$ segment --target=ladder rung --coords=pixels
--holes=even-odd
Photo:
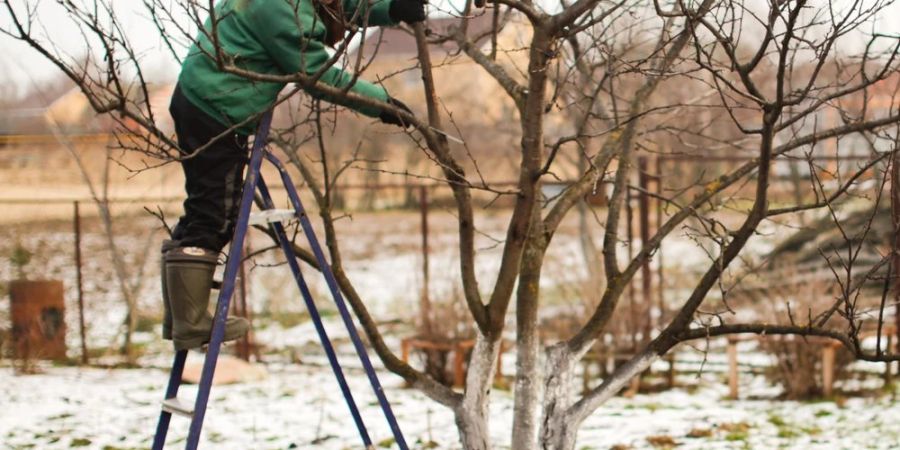
[[[269,223],[285,222],[296,218],[296,211],[289,209],[271,209],[250,213],[249,222],[250,225],[257,225]]]
[[[194,414],[193,405],[187,405],[183,403],[176,397],[176,398],[167,399],[162,402],[162,409],[167,412],[174,414],[180,415],[188,418],[192,418]]]

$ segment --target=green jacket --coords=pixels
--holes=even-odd
[[[299,73],[315,74],[328,62],[329,56],[323,43],[327,30],[316,14],[312,0],[220,0],[215,7],[218,40],[226,57],[233,58],[236,66],[256,73],[282,75]],[[209,19],[184,60],[179,78],[181,90],[190,102],[224,125],[229,126],[240,123],[270,107],[286,84],[255,81],[218,70],[214,58],[214,47],[208,32],[212,29]],[[367,24],[372,26],[396,24],[390,19],[388,12],[390,0],[342,0],[346,17],[351,18],[358,8],[369,8]],[[346,88],[352,80],[352,75],[335,66],[327,68],[319,81],[335,87]],[[383,101],[388,99],[386,91],[380,86],[358,79],[349,91]],[[381,110],[330,97],[312,88],[307,92],[314,97],[349,107],[371,117],[377,117]],[[252,134],[255,124],[255,120],[237,129],[241,133]],[[356,15],[361,25],[366,15],[365,10]]]

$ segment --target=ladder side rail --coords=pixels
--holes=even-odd
[[[369,357],[356,329],[353,319],[347,307],[330,266],[327,261],[313,229],[312,225],[290,177],[284,165],[270,152],[265,152],[266,159],[276,167],[280,174],[290,201],[298,214],[298,218],[311,248],[320,266],[324,277],[347,330],[375,394],[383,411],[397,443],[401,450],[409,450],[405,440]]]
[[[274,222],[270,224],[274,229],[277,239],[301,293],[321,343],[324,349],[330,364],[364,444],[366,448],[372,447],[372,442],[364,422],[357,406],[338,359],[332,343],[328,335],[307,284],[303,276],[291,243],[282,223]],[[263,178],[259,177],[257,187],[262,199],[262,204],[265,209],[273,209],[274,205],[269,191]]]
[[[180,386],[188,350],[183,350],[176,352],[167,387],[165,397],[166,400],[176,398]],[[172,414],[171,412],[165,410],[161,410],[157,428],[152,446],[152,450],[163,450],[167,434]]]
[[[244,182],[238,217],[230,247],[223,280],[223,284],[218,297],[211,336],[202,372],[186,446],[186,450],[197,450],[217,361],[223,339],[230,301],[235,287],[235,281],[242,257],[243,243],[248,228],[249,214],[252,207],[255,188],[260,177],[260,169],[272,118],[272,112],[270,111],[263,116],[255,136],[248,169]]]

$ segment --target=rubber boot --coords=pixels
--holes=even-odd
[[[168,251],[179,246],[179,241],[176,240],[164,239],[161,246],[160,271],[161,283],[164,314],[163,318],[162,337],[166,340],[172,340],[172,317],[168,295],[167,286],[165,256]]]
[[[165,256],[166,286],[173,320],[172,325],[173,341],[176,351],[199,347],[209,342],[214,318],[207,309],[213,282],[213,276],[217,262],[217,253],[198,247],[177,247],[168,251]],[[224,341],[237,340],[248,332],[249,324],[244,318],[228,318],[225,325]]]

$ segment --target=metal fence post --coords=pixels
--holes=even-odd
[[[422,243],[422,272],[423,280],[422,291],[420,299],[420,308],[422,332],[427,335],[430,335],[432,330],[431,323],[431,307],[429,289],[429,249],[428,240],[429,230],[428,221],[429,207],[428,188],[424,184],[419,187],[420,201],[421,227]]]
[[[81,345],[81,364],[88,364],[88,353],[86,343],[86,337],[83,292],[82,257],[81,252],[81,229],[79,201],[74,201],[74,216],[73,220],[74,224],[75,250],[76,281],[79,317],[79,321]]]

